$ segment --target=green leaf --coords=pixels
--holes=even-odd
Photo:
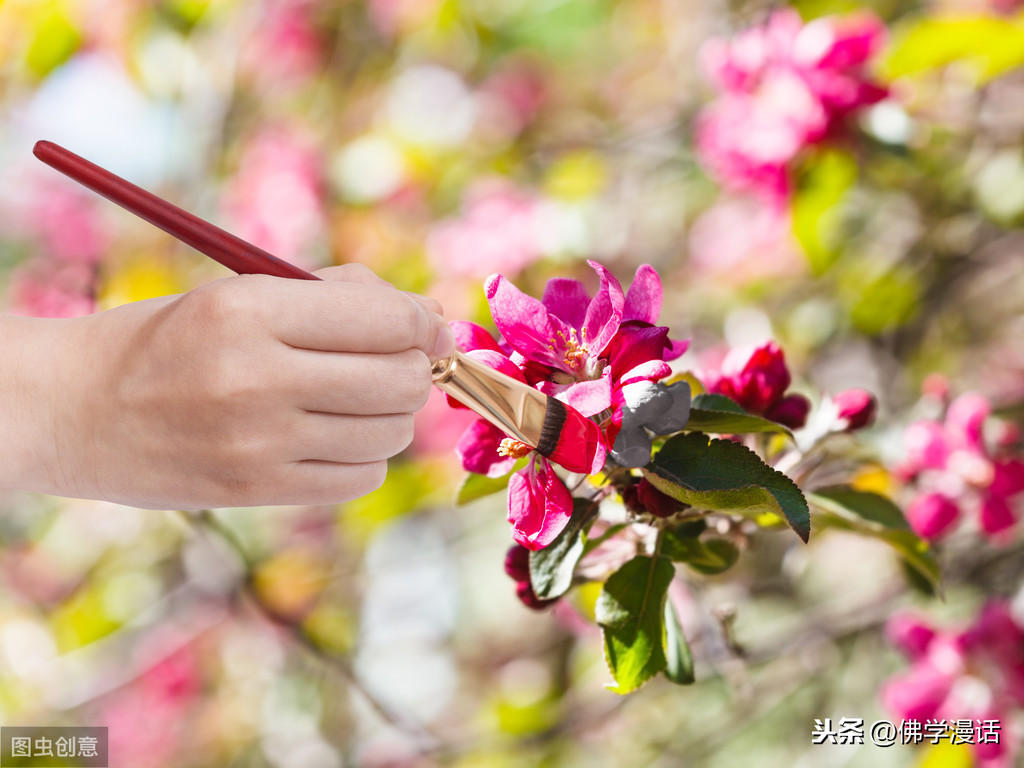
[[[886,528],[905,530],[911,529],[900,508],[888,498],[876,493],[857,490],[848,486],[833,486],[819,489],[810,495],[813,501],[824,506],[831,506],[838,514],[851,513],[867,521],[876,523]]]
[[[589,499],[574,498],[573,512],[566,526],[552,542],[541,550],[531,551],[529,558],[530,580],[535,593],[540,599],[551,599],[559,597],[567,592],[571,585],[575,566],[584,552],[583,532],[597,515],[598,505]]]
[[[666,529],[663,535],[660,553],[676,562],[683,562],[698,572],[708,575],[713,575],[724,572],[736,562],[739,556],[739,549],[731,542],[725,539],[715,538],[702,541],[698,538],[680,533],[677,529]]]
[[[848,191],[856,181],[857,173],[856,161],[847,153],[831,149],[817,154],[806,163],[798,181],[792,204],[792,223],[794,235],[802,247],[815,275],[822,275],[841,255],[842,233],[842,203]]]
[[[666,644],[666,661],[665,676],[671,681],[677,684],[684,685],[692,684],[695,680],[691,650],[686,639],[672,603],[666,599],[665,610]]]
[[[737,434],[761,432],[779,432],[792,436],[790,430],[785,426],[761,417],[748,413],[740,406],[728,397],[717,394],[703,394],[694,398],[686,428],[690,430],[723,434]]]
[[[509,473],[495,478],[470,472],[463,481],[456,494],[456,505],[461,506],[504,490],[508,486],[509,474],[523,468],[526,464],[526,457],[517,462]]]
[[[616,685],[607,686],[613,691],[622,694],[629,693],[666,668],[664,611],[668,588],[676,571],[668,558],[641,555],[630,560],[609,577],[598,598],[595,610],[597,621],[603,630],[606,659]]]
[[[754,518],[765,513],[774,514],[785,519],[802,540],[807,541],[810,533],[810,517],[807,502],[799,488],[790,478],[767,465],[753,452],[744,446],[728,440],[712,439],[699,431],[675,436],[667,441],[645,470],[648,480],[660,490],[676,499],[699,509],[738,514]]]
[[[846,488],[827,488],[808,495],[810,501],[816,508],[815,520],[818,525],[852,532],[877,538],[885,542],[895,550],[911,568],[928,581],[934,591],[940,591],[941,569],[931,547],[911,530],[898,507],[888,499],[877,494]]]

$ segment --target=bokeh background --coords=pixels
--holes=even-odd
[[[34,140],[54,140],[304,268],[360,261],[399,287],[441,299],[448,317],[490,324],[481,282],[499,271],[536,296],[551,275],[576,276],[595,287],[587,257],[606,263],[625,284],[641,262],[656,266],[667,289],[661,322],[693,341],[679,371],[720,359],[726,348],[771,337],[782,343],[799,389],[813,398],[857,386],[877,393],[881,413],[865,444],[878,463],[862,485],[902,498],[890,468],[900,460],[902,429],[945,397],[976,390],[991,400],[1012,445],[1024,394],[1024,10],[1012,0],[746,2],[717,0],[6,0],[0,3],[0,287],[6,312],[63,318],[188,289],[226,274],[219,266],[63,179],[30,156]],[[1016,534],[992,543],[967,526],[941,550],[946,577],[942,600],[908,578],[888,547],[832,531],[804,545],[782,532],[756,535],[736,568],[718,577],[687,576],[685,626],[696,657],[698,683],[686,689],[659,680],[627,698],[610,694],[589,588],[555,611],[533,613],[517,601],[502,564],[510,539],[501,495],[458,507],[452,501],[463,474],[451,452],[467,419],[435,397],[419,417],[416,441],[392,466],[381,491],[340,507],[241,509],[194,515],[8,492],[0,496],[0,721],[7,725],[107,725],[115,766],[338,768],[342,766],[969,766],[972,752],[940,746],[812,746],[814,718],[894,719],[878,697],[885,680],[908,666],[882,632],[894,610],[913,606],[942,626],[965,626],[993,596],[1020,609],[1024,548]],[[762,29],[790,11],[795,26],[817,23],[801,44],[773,49],[783,70],[804,56],[878,89],[849,95],[841,108],[788,86],[744,82],[743,66],[764,67]],[[801,122],[824,103],[826,121],[813,132]],[[837,43],[846,28],[865,29],[847,49]],[[722,41],[731,39],[731,71],[722,61]]]

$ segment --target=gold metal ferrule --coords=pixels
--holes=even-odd
[[[433,384],[446,393],[513,438],[534,447],[538,445],[547,408],[547,396],[529,386],[476,361],[457,350],[452,356],[434,362],[432,368]]]

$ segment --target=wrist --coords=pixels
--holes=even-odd
[[[8,316],[0,316],[0,467],[0,487],[61,495],[79,496],[82,484],[80,454],[82,446],[76,444],[75,429],[84,414],[78,413],[80,392],[88,386],[87,377],[78,364],[76,351],[82,348],[85,318],[59,319]]]

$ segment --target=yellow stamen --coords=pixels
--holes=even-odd
[[[520,441],[506,437],[501,441],[497,450],[499,456],[510,457],[517,459],[525,456],[533,450],[533,447]]]

